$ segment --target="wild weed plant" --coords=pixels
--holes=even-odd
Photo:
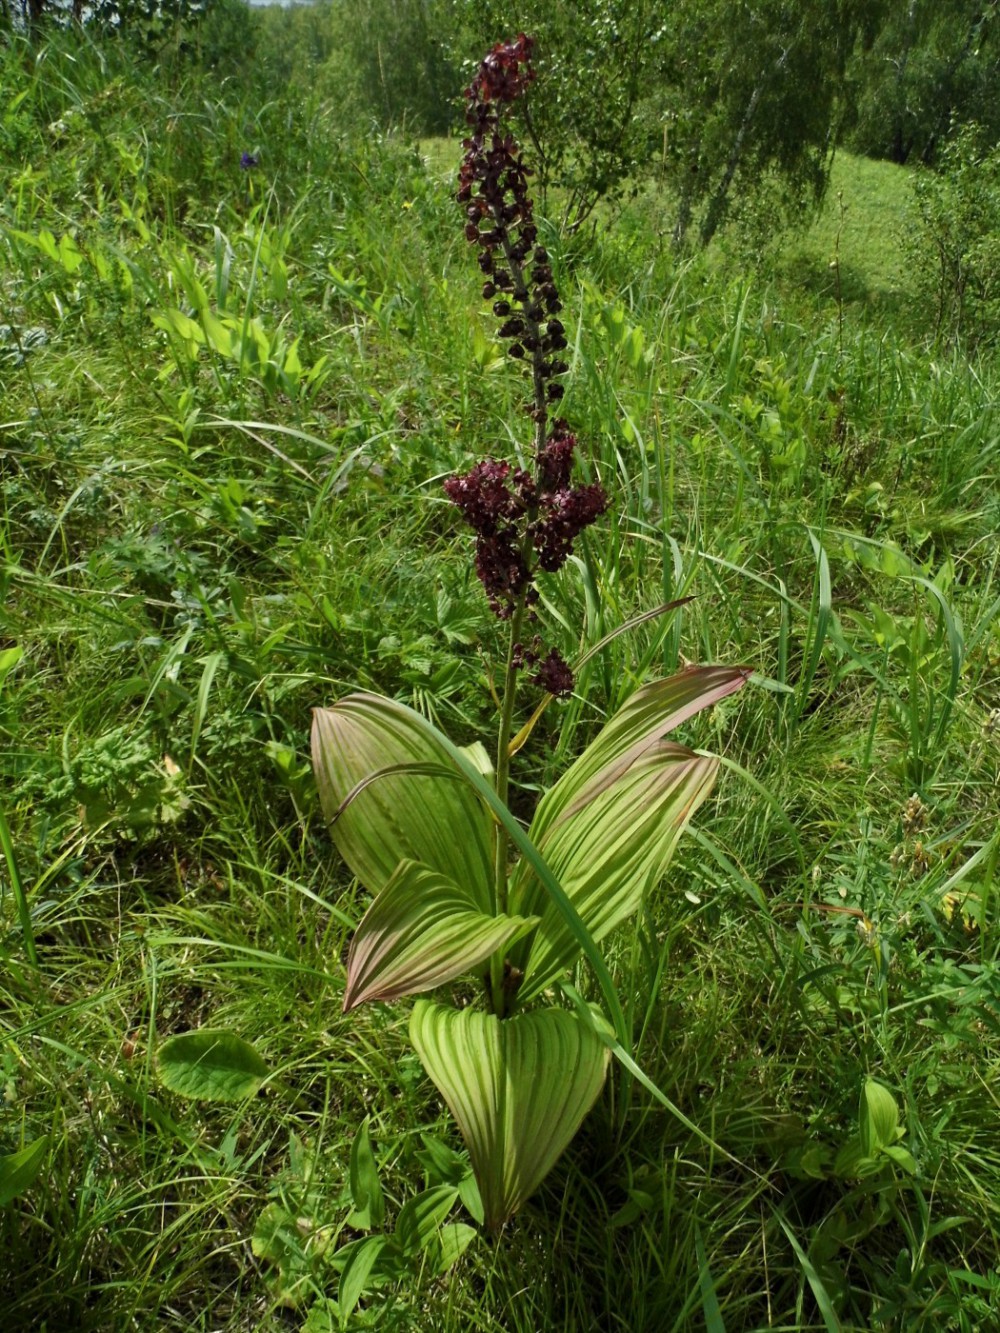
[[[526,363],[532,442],[514,462],[490,456],[445,482],[444,491],[476,535],[475,569],[495,615],[508,627],[506,654],[494,690],[499,722],[494,762],[479,747],[464,754],[416,714],[378,696],[352,695],[315,715],[312,755],[322,804],[339,851],[375,899],[357,929],[349,954],[344,1008],[432,991],[472,974],[482,976],[487,1009],[418,1000],[409,1033],[421,1061],[455,1116],[471,1156],[487,1230],[495,1232],[531,1197],[574,1135],[605,1081],[610,1051],[648,1084],[632,1061],[624,1011],[596,944],[638,910],[649,887],[663,878],[680,833],[712,788],[717,762],[662,739],[673,727],[742,686],[749,673],[741,668],[696,667],[638,690],[540,802],[526,836],[509,810],[510,760],[523,747],[548,702],[572,694],[576,678],[557,648],[544,645],[537,616],[542,580],[564,568],[582,534],[605,512],[609,501],[600,483],[573,481],[577,440],[556,410],[563,397],[565,330],[549,255],[539,242],[526,166],[505,114],[532,82],[531,39],[523,35],[487,54],[467,92],[469,127],[457,194],[485,281],[483,286],[511,360]],[[555,986],[582,952],[596,970],[608,1016],[595,1016],[570,988],[577,1009],[525,1007]],[[544,697],[523,726],[518,721],[518,686],[525,673]]]

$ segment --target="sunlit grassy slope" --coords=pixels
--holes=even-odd
[[[829,186],[815,218],[784,233],[769,255],[773,274],[791,292],[796,291],[822,308],[834,307],[838,299],[855,308],[868,307],[889,315],[904,310],[914,295],[913,274],[904,257],[903,241],[907,228],[912,226],[911,169],[841,151],[834,158]],[[458,139],[424,139],[419,148],[431,174],[447,185],[456,173],[461,150]],[[659,214],[671,226],[670,195],[643,190],[639,209],[651,222]],[[724,235],[717,248],[728,249]]]
[[[167,66],[156,76],[124,51],[47,48],[39,59],[19,45],[0,52],[0,800],[13,837],[0,858],[0,1160],[41,1143],[32,1180],[0,1176],[0,1326],[5,1332],[335,1330],[345,1246],[361,1234],[350,1201],[350,1150],[366,1117],[387,1199],[386,1228],[462,1145],[406,1039],[406,1003],[341,1014],[345,946],[367,900],[343,869],[317,811],[308,758],[309,710],[359,686],[406,700],[465,743],[496,731],[489,681],[499,642],[441,478],[524,437],[523,384],[499,350],[447,179],[403,142],[345,133],[337,111],[292,91]],[[375,1272],[346,1327],[426,1333],[652,1333],[764,1329],[970,1333],[993,1328],[1000,1303],[1000,919],[997,894],[1000,683],[1000,377],[995,364],[912,340],[884,315],[904,285],[892,238],[905,190],[900,172],[841,157],[823,219],[786,245],[785,274],[674,260],[649,203],[571,242],[548,232],[571,347],[564,410],[614,503],[545,593],[540,609],[547,637],[573,660],[626,620],[683,594],[694,600],[603,647],[514,764],[518,814],[641,680],[694,660],[749,664],[754,681],[681,737],[723,756],[722,782],[637,921],[607,949],[640,1062],[688,1119],[675,1118],[618,1073],[554,1174],[497,1241],[480,1236],[445,1274],[419,1254],[403,1276]],[[165,1037],[220,1026],[255,1044],[271,1073],[257,1096],[200,1107],[163,1087],[155,1057]],[[866,1079],[892,1096],[901,1132],[868,1175],[851,1155]],[[839,246],[845,321],[830,294],[840,188],[847,206]]]
[[[864,304],[894,313],[913,295],[912,273],[908,273],[901,245],[911,211],[910,187],[911,171],[891,163],[874,161],[842,152],[836,156],[826,197],[817,219],[805,230],[789,235],[781,250],[779,271],[789,282],[800,285],[828,302],[837,302],[838,291],[845,304]]]

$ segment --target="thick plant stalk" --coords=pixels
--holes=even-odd
[[[555,571],[566,561],[576,536],[605,510],[608,501],[600,486],[571,485],[570,470],[576,441],[562,420],[549,425],[549,405],[560,401],[564,389],[557,380],[569,367],[558,357],[567,345],[549,256],[539,242],[528,185],[529,172],[506,122],[506,108],[525,94],[535,76],[530,64],[532,40],[524,35],[492,49],[466,92],[470,135],[466,140],[457,200],[465,207],[467,240],[479,248],[479,266],[486,278],[482,293],[500,322],[499,337],[509,340],[508,355],[526,365],[532,386],[526,409],[532,421],[534,454],[530,471],[490,457],[445,483],[445,491],[477,533],[476,568],[495,613],[510,625],[502,691],[494,786],[499,800],[507,806],[513,729],[520,671],[537,666],[532,682],[555,696],[572,692],[573,674],[554,647],[543,660],[539,635],[527,647],[521,640],[539,593],[533,584],[538,570]],[[504,914],[508,895],[508,836],[502,824],[494,829],[494,909]],[[508,1009],[503,955],[492,957],[486,989],[494,1013],[501,1018]]]
[[[510,759],[510,743],[517,692],[517,669],[515,652],[525,614],[525,600],[522,592],[512,616],[502,699],[495,771],[497,796],[504,806],[508,806]],[[508,894],[508,837],[503,825],[498,823],[495,827],[495,843],[494,886],[495,908],[498,913],[506,913]],[[494,1013],[502,1018],[506,1010],[503,970],[504,959],[500,952],[491,957],[489,983],[490,997]]]

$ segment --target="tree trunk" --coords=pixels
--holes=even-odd
[[[913,143],[912,138],[907,143],[903,121],[905,110],[904,80],[915,41],[917,0],[911,0],[906,17],[906,39],[903,51],[895,66],[896,74],[895,120],[890,151],[890,160],[900,165],[905,164],[912,149]]]
[[[680,191],[677,215],[672,235],[672,246],[675,251],[683,250],[692,216],[694,199],[696,192],[695,184],[698,171],[698,159],[700,151],[700,142],[695,145],[692,155],[693,160],[689,170],[685,172]]]
[[[743,147],[763,91],[763,82],[755,86],[729,155],[724,173],[712,196],[701,227],[701,241],[704,248],[710,243],[723,219],[726,209],[729,191],[743,153]]]

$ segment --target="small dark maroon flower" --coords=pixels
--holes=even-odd
[[[607,510],[608,501],[602,486],[594,484],[566,488],[542,497],[540,509],[542,515],[533,526],[532,539],[539,565],[543,570],[554,572],[560,569],[572,552],[575,538]]]
[[[531,678],[533,683],[556,697],[566,697],[572,693],[574,686],[574,674],[556,648],[552,648]]]
[[[458,506],[466,520],[479,536],[492,536],[502,526],[511,522],[524,512],[523,504],[506,485],[512,467],[505,461],[488,458],[475,465],[467,474],[452,477],[445,481],[444,490],[449,499]]]
[[[528,63],[534,42],[532,38],[522,33],[515,39],[507,43],[498,43],[484,59],[466,95],[484,104],[494,101],[509,103],[515,100],[535,77],[535,73]]]
[[[566,421],[559,419],[554,422],[550,433],[538,455],[539,484],[542,490],[548,492],[560,490],[569,485],[570,473],[573,456],[577,443],[576,437],[569,431]]]
[[[491,609],[502,620],[509,619],[512,613],[514,601],[526,588],[530,579],[530,573],[516,543],[517,536],[516,529],[508,528],[489,536],[480,537],[477,541],[475,568],[487,594]]]

